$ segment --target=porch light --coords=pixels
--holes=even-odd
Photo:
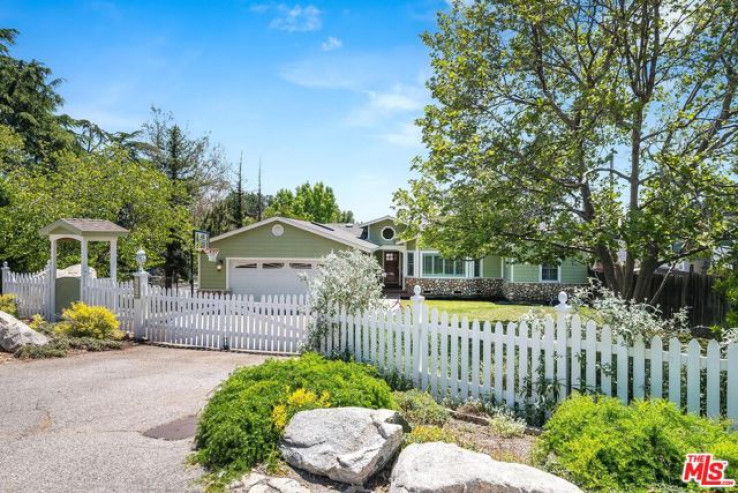
[[[223,265],[223,260],[221,259],[222,260],[218,260],[216,265],[216,269],[219,273],[222,269]]]
[[[136,253],[136,260],[138,265],[139,271],[139,272],[143,272],[144,270],[144,266],[147,259],[147,257],[145,252],[141,247]]]

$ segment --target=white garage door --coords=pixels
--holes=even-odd
[[[253,259],[254,260],[229,260],[229,283],[230,289],[233,293],[251,295],[257,298],[263,295],[281,295],[306,294],[307,290],[303,281],[298,277],[299,272],[313,275],[318,261],[302,260],[275,260],[265,261]]]

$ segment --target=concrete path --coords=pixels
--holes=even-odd
[[[186,466],[184,462],[191,449],[193,439],[168,440],[149,438],[144,433],[167,423],[194,415],[206,402],[209,394],[235,367],[262,363],[266,356],[163,348],[150,346],[138,346],[119,352],[89,353],[68,358],[25,362],[15,361],[0,365],[0,491],[37,493],[50,492],[181,492],[202,491],[193,481],[201,474],[200,468]]]

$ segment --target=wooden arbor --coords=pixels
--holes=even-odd
[[[40,235],[49,237],[51,245],[51,252],[48,272],[49,280],[49,306],[53,307],[56,299],[57,241],[63,239],[73,239],[81,242],[81,260],[80,297],[84,296],[89,277],[89,271],[88,248],[89,242],[108,242],[110,246],[110,278],[114,283],[117,279],[117,242],[119,237],[127,234],[128,230],[107,220],[84,218],[67,218],[58,220],[39,230]]]

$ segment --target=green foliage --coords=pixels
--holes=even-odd
[[[61,335],[52,333],[47,335],[50,339],[45,346],[26,345],[17,350],[13,356],[20,359],[34,359],[57,358],[66,357],[69,352],[75,350],[80,351],[97,352],[123,349],[123,342],[109,339],[101,339],[86,337],[68,337]]]
[[[296,188],[294,193],[287,189],[281,189],[274,196],[271,203],[264,213],[265,217],[280,216],[322,223],[353,222],[353,213],[349,211],[341,211],[338,205],[332,188],[325,186],[321,181],[313,185],[307,182]]]
[[[434,99],[419,122],[428,151],[427,156],[417,158],[412,167],[420,176],[395,195],[399,219],[408,225],[405,237],[422,234],[424,242],[438,247],[446,258],[475,258],[495,253],[523,262],[557,262],[570,257],[600,260],[608,285],[626,298],[643,299],[657,266],[712,253],[720,241],[734,236],[737,205],[735,166],[736,140],[732,138],[738,115],[733,110],[738,90],[734,77],[738,48],[725,40],[738,38],[734,3],[717,0],[699,2],[630,0],[607,0],[599,2],[530,2],[526,0],[482,0],[456,3],[450,12],[439,13],[437,28],[422,35],[430,51],[433,73],[428,85]],[[627,254],[624,262],[616,262],[621,249]]]
[[[525,434],[526,426],[526,421],[516,416],[514,412],[504,407],[498,407],[495,411],[490,414],[489,426],[491,431],[496,435],[505,438],[521,437]]]
[[[450,416],[447,410],[436,402],[429,393],[416,390],[410,390],[405,392],[395,392],[394,396],[402,413],[411,425],[422,425],[443,426],[448,420]]]
[[[62,313],[62,320],[54,329],[56,333],[70,337],[79,337],[97,339],[101,340],[108,339],[118,340],[123,338],[125,334],[119,329],[120,324],[116,317],[111,311],[104,307],[100,306],[89,306],[80,301],[72,304],[70,308],[64,309]]]
[[[405,434],[405,445],[416,443],[443,442],[459,445],[458,437],[451,432],[438,426],[429,426],[422,425],[418,426],[415,426],[410,433]]]
[[[17,315],[17,305],[16,296],[13,294],[5,294],[0,296],[0,311],[4,312],[10,315],[15,316]]]
[[[316,354],[306,353],[300,357],[287,360],[270,360],[260,366],[239,368],[223,383],[204,409],[198,425],[194,460],[214,471],[221,471],[228,477],[247,470],[256,464],[264,461],[274,454],[282,425],[288,421],[279,417],[278,406],[295,407],[306,405],[343,407],[348,406],[395,409],[397,405],[387,384],[379,378],[375,369],[367,365],[328,360]],[[310,394],[316,398],[311,402]]]
[[[617,398],[580,396],[575,395],[563,403],[545,427],[537,452],[538,459],[549,469],[568,478],[588,490],[601,491],[648,491],[653,484],[679,485],[686,453],[708,452],[729,463],[727,477],[738,477],[738,434],[729,431],[728,423],[710,420],[689,414],[684,414],[674,404],[664,400],[637,401],[626,407]]]

